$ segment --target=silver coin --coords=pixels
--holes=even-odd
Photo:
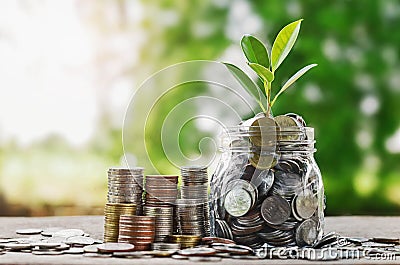
[[[32,245],[28,243],[7,243],[2,245],[4,246],[2,247],[7,248],[13,250],[18,250],[31,249],[32,247]]]
[[[61,251],[52,251],[54,250],[48,251],[41,251],[35,250],[31,252],[34,255],[60,255],[65,254]]]
[[[83,247],[84,252],[87,253],[97,253],[98,251],[98,249],[96,245],[90,245]]]
[[[267,197],[263,202],[261,206],[261,214],[265,221],[273,225],[278,225],[283,223],[289,218],[291,211],[291,207],[287,200],[281,197],[276,195],[272,195],[272,196]]]
[[[65,243],[67,239],[67,237],[57,236],[52,236],[54,237],[50,237],[45,240],[48,243]]]
[[[83,248],[80,248],[74,247],[72,248],[71,248],[67,250],[62,251],[63,254],[83,254],[84,252]]]
[[[97,246],[100,253],[101,252],[105,253],[116,252],[126,252],[131,251],[134,249],[134,245],[126,243],[105,243]]]
[[[136,258],[145,259],[152,258],[153,256],[150,251],[130,251],[126,252],[115,252],[111,255],[114,257],[127,258]]]
[[[83,236],[85,234],[83,230],[79,229],[64,229],[59,231],[58,231],[54,233],[54,236],[57,237],[66,237],[79,236]]]
[[[216,252],[216,250],[212,248],[204,247],[197,247],[193,248],[189,248],[180,250],[178,252],[179,255],[190,256],[203,256],[214,255]]]
[[[63,243],[62,242],[59,246],[55,247],[55,249],[60,251],[63,250],[67,250],[71,247],[68,245]]]
[[[69,236],[65,243],[71,245],[91,245],[95,242],[93,238],[82,236],[71,236],[70,238]]]
[[[318,199],[315,193],[314,195],[313,192],[309,190],[303,190],[299,195],[298,193],[296,200],[295,199],[296,210],[299,216],[304,219],[308,219],[309,218],[314,214],[318,207]]]
[[[239,188],[234,188],[227,193],[225,197],[224,206],[226,211],[232,216],[237,217],[245,215],[250,209],[252,205],[252,200],[251,196],[246,190]]]
[[[50,249],[55,248],[61,246],[61,243],[57,243],[43,242],[39,242],[35,243],[30,244],[35,247],[37,247],[43,249]]]
[[[30,228],[28,229],[20,229],[16,230],[17,235],[18,234],[25,235],[29,235],[40,234],[42,231],[42,229]]]
[[[300,224],[296,230],[296,241],[297,245],[301,247],[304,246],[309,246],[314,244],[317,239],[317,234],[318,236],[317,229],[317,224],[314,220],[310,219],[307,219]]]

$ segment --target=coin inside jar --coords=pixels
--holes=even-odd
[[[310,218],[314,213],[316,210],[318,206],[318,199],[316,195],[311,192],[313,191],[308,190],[304,190],[300,194],[299,193],[295,199],[296,212],[301,218],[306,219]]]
[[[301,125],[297,120],[289,116],[283,115],[279,115],[281,116],[277,116],[274,118],[275,122],[279,125],[278,141],[287,141],[300,140],[301,138],[301,133],[300,129]]]
[[[265,221],[270,224],[275,225],[281,224],[283,223],[290,217],[291,209],[289,202],[285,199],[277,195],[273,195],[266,198],[263,202],[261,208],[261,214]]]
[[[250,195],[246,190],[239,188],[235,188],[231,190],[230,190],[225,197],[225,199],[224,206],[226,211],[231,215],[235,217],[237,217],[245,215],[250,209],[252,205],[252,199]]]
[[[274,120],[268,117],[262,117],[257,119],[251,124],[251,125],[249,129],[250,139],[252,143],[256,146],[260,146],[264,147],[268,146],[274,149],[275,149],[276,143],[276,131],[277,125]]]
[[[250,159],[250,162],[255,168],[263,170],[268,169],[269,169],[275,166],[277,162],[277,160],[274,154],[270,153],[271,154],[260,154],[256,152],[252,152],[249,161]]]
[[[310,219],[306,220],[300,224],[296,230],[296,243],[301,247],[309,245],[311,245],[316,241],[317,237],[317,224],[314,220]]]

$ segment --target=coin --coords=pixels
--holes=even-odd
[[[201,239],[204,244],[210,244],[208,245],[215,243],[219,243],[232,244],[236,243],[234,241],[229,239],[217,237],[204,237]]]
[[[318,206],[318,200],[317,196],[307,189],[308,190],[304,190],[299,194],[298,194],[295,200],[296,212],[301,218],[306,219],[310,218],[315,212],[317,210]]]
[[[48,249],[55,248],[61,246],[61,243],[57,243],[41,242],[37,242],[30,245],[33,245],[31,246],[37,247],[43,249]]]
[[[63,243],[62,242],[59,246],[55,247],[55,249],[60,251],[65,250],[67,250],[71,247],[68,245]]]
[[[27,243],[5,243],[7,244],[3,244],[3,247],[7,249],[15,250],[19,250],[30,249],[32,248],[31,244]]]
[[[188,256],[184,256],[176,254],[171,256],[172,259],[183,260],[187,260],[190,258]]]
[[[30,252],[34,255],[60,255],[65,254],[61,251],[36,251],[38,250]]]
[[[134,245],[136,250],[147,250],[150,248],[150,244],[154,241],[156,234],[156,216],[146,216],[124,215],[120,215],[119,233],[118,242],[123,243],[129,243]]]
[[[162,250],[160,251],[169,250],[174,250],[176,251],[180,249],[180,244],[174,243],[153,243],[152,245],[152,249],[155,250]]]
[[[377,243],[381,243],[392,244],[399,245],[400,243],[400,242],[399,238],[395,237],[374,237],[370,240]]]
[[[272,147],[271,151],[276,149],[275,148],[276,144],[277,125],[274,120],[268,117],[260,117],[252,122],[251,126],[249,128],[249,133],[250,137],[249,137],[252,143],[257,146],[261,146],[265,148],[267,146]]]
[[[83,236],[85,234],[83,230],[79,229],[64,229],[59,231],[58,231],[54,233],[54,236],[57,237],[66,237],[79,236]]]
[[[305,121],[302,116],[299,115],[294,113],[288,113],[284,115],[287,116],[288,116],[296,120],[298,123],[299,124],[303,127],[306,127],[307,126]]]
[[[181,248],[188,248],[193,247],[199,244],[201,237],[196,235],[170,235],[169,238],[170,242],[180,244]]]
[[[278,141],[289,141],[300,140],[301,138],[301,132],[299,128],[301,126],[297,120],[289,116],[283,115],[279,115],[281,116],[277,116],[274,118],[275,122],[279,125]]]
[[[71,254],[75,255],[79,254],[83,254],[84,252],[83,248],[74,247],[72,248],[71,248],[67,250],[62,251],[63,254]]]
[[[274,154],[273,153],[266,155],[268,154],[260,155],[260,154],[256,152],[252,152],[250,158],[250,162],[252,165],[258,169],[262,170],[269,169],[273,167],[274,167],[277,162],[277,160]]]
[[[66,228],[60,227],[50,227],[48,228],[44,228],[42,232],[41,231],[41,235],[50,237],[54,235],[54,233],[60,231],[60,230],[64,230]]]
[[[180,250],[178,252],[179,255],[188,256],[205,256],[214,255],[216,252],[216,250],[212,248],[204,247],[197,247],[193,248],[188,248]]]
[[[135,168],[112,168],[108,170],[108,190],[107,199],[108,203],[132,203],[136,205],[136,214],[139,215],[142,213],[142,206],[143,184],[143,168],[139,167]]]
[[[277,195],[273,195],[266,198],[263,202],[261,208],[261,214],[265,221],[270,224],[276,225],[281,224],[286,221],[289,217],[291,212],[291,208],[290,205],[287,200]]]
[[[252,178],[250,182],[258,189],[258,193],[261,197],[265,197],[273,185],[274,181],[274,174],[273,170],[260,170],[256,169],[253,174]]]
[[[69,237],[66,241],[66,244],[73,245],[91,245],[96,241],[93,238],[81,236],[71,236],[73,237]]]
[[[300,224],[296,230],[296,241],[297,245],[301,247],[314,244],[317,238],[317,224],[314,220],[310,219],[307,219]]]
[[[224,206],[226,211],[232,216],[237,217],[245,215],[250,209],[252,205],[252,199],[250,194],[246,190],[239,188],[234,188],[228,192],[225,197]]]
[[[18,234],[25,235],[29,235],[40,234],[42,231],[42,229],[30,228],[28,229],[20,229],[16,230],[17,235]]]
[[[134,245],[126,243],[102,243],[104,244],[99,244],[97,247],[99,251],[99,252],[106,253],[121,252],[125,252],[134,250]]]

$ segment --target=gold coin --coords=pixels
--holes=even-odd
[[[279,128],[278,136],[278,140],[283,141],[288,141],[299,140],[301,131],[298,122],[293,118],[285,115],[281,115],[274,118],[275,122],[278,124]]]
[[[250,125],[249,132],[251,142],[255,145],[258,146],[275,146],[276,144],[276,137],[277,125],[273,119],[268,117],[262,117],[257,119]]]
[[[252,153],[250,158],[250,162],[255,168],[265,170],[265,169],[269,169],[275,166],[277,162],[277,160],[272,154],[270,155],[261,155],[257,153]]]

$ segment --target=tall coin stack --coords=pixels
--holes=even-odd
[[[181,199],[177,200],[177,214],[178,232],[181,234],[204,236],[208,236],[210,232],[209,221],[208,194],[208,184],[207,167],[201,166],[189,166],[187,167],[181,167],[182,184],[181,189]]]
[[[119,221],[121,215],[134,215],[136,212],[136,205],[132,203],[125,204],[123,203],[107,203],[105,207],[105,212],[104,235],[104,242],[117,242],[119,234]]]
[[[130,169],[126,168],[110,168],[108,171],[108,194],[107,198],[109,203],[133,203],[137,205],[137,210],[136,214],[139,215],[142,213],[142,206],[143,184],[143,173],[144,169],[140,167]]]
[[[120,215],[119,232],[118,243],[129,243],[134,245],[136,250],[149,250],[151,245],[154,241],[155,237],[155,217],[151,216]]]
[[[176,200],[178,192],[177,188],[178,176],[156,175],[147,175],[145,181],[145,187],[146,197],[145,204],[143,208],[144,214],[147,216],[154,216],[156,220],[155,242],[166,242],[169,236],[173,234],[174,222],[174,204]]]

